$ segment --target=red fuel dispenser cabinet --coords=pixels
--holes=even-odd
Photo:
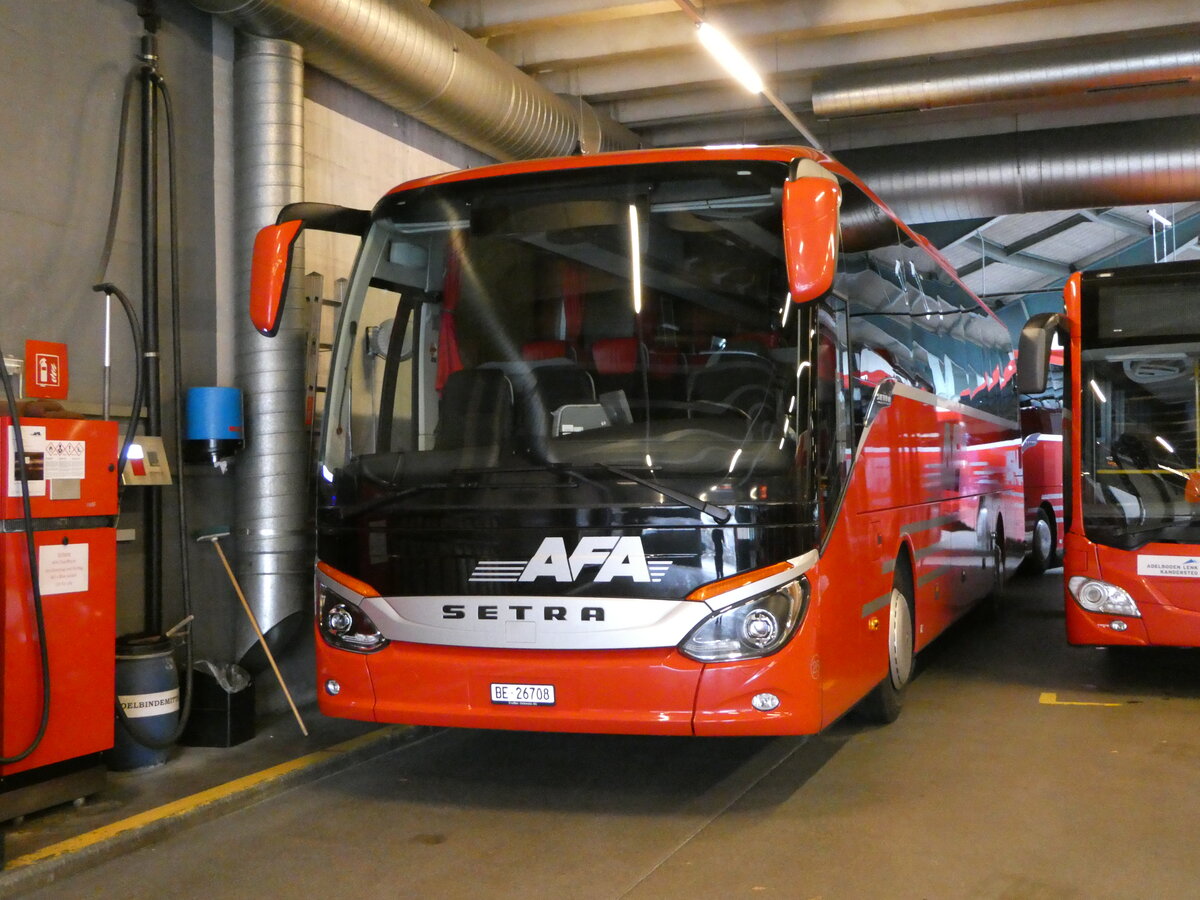
[[[44,698],[51,702],[47,731],[34,751],[19,762],[0,764],[0,821],[91,793],[104,784],[99,754],[113,745],[116,611],[116,539],[118,434],[116,422],[61,418],[21,419],[49,666],[48,686],[43,680],[20,485],[16,472],[12,419],[0,416],[0,581],[4,590],[0,610],[0,756],[10,758],[24,751],[37,735]]]

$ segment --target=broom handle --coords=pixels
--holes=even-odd
[[[231,581],[244,610],[266,655],[272,669],[281,687],[304,736],[308,737],[308,731],[296,706],[262,632],[220,545],[219,540],[215,539],[212,542]]]

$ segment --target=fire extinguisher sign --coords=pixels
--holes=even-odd
[[[66,399],[68,388],[68,356],[66,344],[39,340],[27,340],[25,346],[25,392],[30,398],[49,399]]]

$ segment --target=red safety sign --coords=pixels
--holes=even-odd
[[[68,353],[66,344],[53,342],[34,340],[27,340],[25,346],[25,392],[28,397],[44,399],[66,399],[68,391]]]

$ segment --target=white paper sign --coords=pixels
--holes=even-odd
[[[45,445],[44,456],[44,473],[46,479],[73,479],[80,480],[85,477],[86,443],[82,441],[56,440],[48,440]]]
[[[85,543],[63,545],[45,545],[39,548],[38,565],[41,592],[43,596],[47,595],[82,592],[88,589],[88,573],[89,545]]]
[[[1157,555],[1138,555],[1138,575],[1180,578],[1200,578],[1200,557]]]

